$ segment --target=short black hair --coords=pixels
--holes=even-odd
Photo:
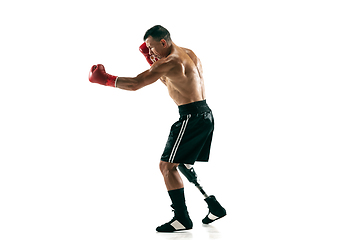
[[[155,25],[155,26],[147,30],[144,36],[144,42],[150,35],[154,40],[159,41],[162,39],[166,40],[167,42],[170,41],[171,41],[171,39],[169,31],[167,29],[160,25]]]

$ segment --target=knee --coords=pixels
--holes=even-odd
[[[161,172],[163,176],[168,176],[170,172],[175,171],[176,171],[176,169],[178,165],[179,164],[174,163],[164,162],[165,161],[160,161],[159,167]]]

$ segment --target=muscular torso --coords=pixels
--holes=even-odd
[[[177,105],[181,105],[191,103],[197,101],[205,100],[205,93],[201,62],[197,57],[191,50],[184,48],[177,47],[174,43],[174,47],[167,59],[171,58],[175,63],[173,68],[162,77],[161,76],[161,81],[167,86],[170,97],[174,100]]]

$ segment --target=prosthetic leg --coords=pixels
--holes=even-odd
[[[197,175],[195,172],[193,167],[189,164],[180,164],[179,163],[178,168],[183,175],[187,178],[189,182],[193,183],[199,190],[203,195],[206,198],[210,197],[205,193],[205,192],[198,182],[197,179]]]
[[[206,198],[204,199],[207,204],[209,209],[209,213],[208,214],[202,221],[204,224],[208,224],[225,216],[226,215],[226,211],[220,204],[213,195],[209,196],[206,193],[200,185],[197,180],[197,175],[195,172],[193,167],[189,164],[180,164],[179,163],[178,168],[183,175],[192,183],[196,186],[203,195]]]

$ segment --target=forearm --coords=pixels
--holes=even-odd
[[[163,76],[163,73],[160,71],[151,71],[152,69],[147,70],[133,78],[127,77],[119,77],[111,75],[106,72],[104,67],[102,64],[94,65],[90,68],[89,78],[89,82],[96,83],[107,86],[116,87],[124,90],[135,91],[143,87],[153,83]]]
[[[121,89],[130,91],[134,91],[138,89],[138,82],[137,78],[121,77],[117,77],[116,82],[116,87]]]
[[[92,66],[89,73],[89,80],[90,82],[112,87],[116,87],[125,90],[134,91],[139,89],[156,81],[161,75],[157,73],[152,73],[148,70],[140,74],[133,78],[127,77],[119,77],[106,73],[104,66],[102,64],[98,64]]]

